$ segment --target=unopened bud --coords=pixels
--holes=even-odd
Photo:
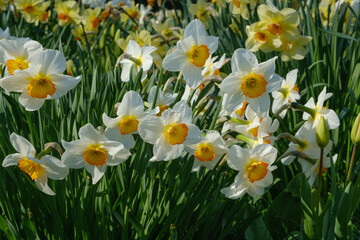
[[[323,116],[321,116],[321,117],[318,124],[316,131],[316,140],[319,147],[323,149],[328,145],[330,137],[329,136],[329,131],[327,123]]]
[[[357,144],[360,143],[360,113],[359,113],[353,125],[351,133],[351,139],[353,143],[353,144]]]

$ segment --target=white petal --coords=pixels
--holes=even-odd
[[[11,143],[17,152],[24,156],[29,155],[33,155],[33,157],[36,153],[36,151],[32,144],[26,139],[25,138],[14,133],[13,132],[10,136],[10,139]]]
[[[158,118],[154,117],[143,121],[141,122],[140,123],[138,128],[140,137],[146,142],[153,144],[155,144],[162,135],[165,129],[160,118]]]
[[[24,156],[24,155],[17,153],[13,154],[11,154],[7,156],[6,157],[3,161],[2,166],[5,167],[11,166],[18,165],[18,162],[25,157]]]
[[[275,72],[275,61],[277,58],[278,57],[273,57],[275,58],[272,58],[255,66],[255,67],[253,70],[254,73],[262,75],[267,81]]]
[[[79,136],[81,140],[89,140],[93,142],[104,141],[106,141],[106,137],[102,135],[89,123],[80,128],[79,132]]]
[[[32,64],[39,64],[43,67],[41,67],[41,72],[46,76],[52,74],[60,74],[64,72],[66,68],[66,60],[63,54],[60,52],[56,50],[47,49],[40,52],[32,56]]]
[[[22,92],[28,85],[30,81],[27,79],[30,77],[29,74],[24,71],[18,71],[20,72],[16,72],[16,75],[12,75],[5,77],[0,80],[0,86],[8,91],[12,92]]]
[[[238,72],[240,71],[245,73],[246,74],[250,73],[252,72],[252,68],[258,63],[256,56],[250,51],[245,49],[237,49],[233,54],[231,61],[231,66],[232,72]]]
[[[92,177],[92,184],[96,184],[103,176],[106,170],[106,164],[103,165],[99,167],[90,165],[89,164],[85,164],[85,167],[88,172],[89,172]]]
[[[237,73],[232,73],[225,78],[221,83],[219,86],[222,91],[231,95],[237,94],[242,91],[240,89],[243,77],[243,74],[239,72]]]
[[[134,40],[130,40],[126,48],[125,52],[128,54],[129,54],[134,57],[137,58],[141,56],[141,48],[139,44],[135,41]]]
[[[212,36],[208,36],[204,38],[201,42],[201,44],[205,44],[208,47],[210,55],[216,51],[218,47],[218,39],[220,38]]]
[[[121,134],[119,127],[109,128],[109,127],[105,130],[104,134],[108,139],[113,141],[117,141],[123,144],[125,148],[130,149],[134,147],[135,145],[134,136],[133,138],[132,134],[127,134],[125,135]]]
[[[54,94],[48,98],[51,99],[57,99],[61,97],[66,94],[69,90],[73,89],[80,81],[82,76],[75,77],[67,76],[69,75],[57,74],[53,74],[49,76],[51,80],[55,86],[56,90]]]
[[[41,158],[42,163],[43,161],[44,168],[46,171],[46,176],[51,179],[58,180],[60,180],[64,178],[68,175],[69,171],[69,169],[65,167],[65,165],[58,159],[52,156],[48,155],[45,156]]]
[[[268,93],[263,93],[262,95],[256,98],[246,98],[246,100],[249,104],[252,110],[256,112],[257,113],[262,113],[268,111],[270,107],[270,97]]]
[[[268,81],[267,85],[266,86],[266,90],[268,93],[273,92],[279,89],[280,89],[283,78],[282,78],[277,74],[273,74]]]
[[[189,62],[185,64],[183,68],[183,75],[187,85],[191,88],[194,89],[198,87],[201,83],[202,77],[201,73],[201,69],[200,67],[196,67],[193,63]]]
[[[40,178],[35,179],[35,183],[38,188],[43,192],[49,195],[54,195],[56,194],[52,191],[48,185],[46,176],[45,176],[42,178],[38,177]]]
[[[128,116],[133,114],[134,113],[143,112],[144,110],[144,105],[143,101],[141,97],[137,92],[133,91],[128,91],[124,96],[122,100],[117,111],[117,115],[119,116],[124,114]]]
[[[184,31],[184,38],[191,36],[194,38],[196,46],[197,45],[199,45],[200,41],[203,37],[207,35],[207,34],[203,25],[198,19],[194,19],[196,20],[191,21]]]
[[[188,128],[188,134],[184,143],[184,144],[189,145],[198,143],[201,139],[201,133],[200,129],[196,126],[192,124],[187,124]]]
[[[238,171],[243,171],[244,169],[245,164],[247,163],[250,158],[250,153],[248,149],[244,149],[237,145],[234,145],[229,149],[227,157],[227,162],[230,168],[231,168]]]
[[[24,106],[27,111],[35,111],[41,108],[43,105],[45,101],[45,99],[34,98],[28,95],[28,93],[26,89],[23,89],[22,93],[19,98],[19,101],[22,106]]]
[[[163,68],[169,71],[182,71],[183,68],[188,61],[189,61],[187,56],[183,53],[177,49],[173,51],[165,57],[162,64]]]

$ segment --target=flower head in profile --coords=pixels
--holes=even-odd
[[[151,46],[147,47],[146,46],[142,47],[134,40],[130,40],[127,46],[125,51],[126,57],[121,60],[120,63],[122,66],[121,79],[124,83],[130,81],[130,73],[133,68],[134,70],[133,75],[135,76],[143,68],[143,73],[141,78],[141,82],[145,80],[147,76],[147,72],[151,67],[153,63],[153,59],[151,55],[155,50],[156,52],[156,47]]]
[[[187,146],[186,148],[189,153],[194,156],[194,163],[191,171],[198,171],[202,165],[203,166],[211,170],[213,169],[221,158],[228,150],[225,145],[225,143],[218,131],[210,130],[201,140],[199,143],[192,145]]]
[[[307,103],[306,102],[305,107],[307,107],[313,110],[313,114],[311,115],[308,113],[304,112],[303,115],[303,120],[307,121],[308,122],[304,124],[311,124],[313,128],[316,128],[319,122],[321,116],[323,116],[325,119],[328,125],[329,129],[335,129],[340,125],[340,121],[338,116],[337,115],[334,110],[330,109],[326,106],[324,106],[324,102],[329,99],[332,95],[332,93],[326,93],[326,87],[324,87],[324,88],[319,95],[317,103],[315,105],[314,99],[312,96]]]
[[[133,91],[128,91],[124,96],[122,101],[119,105],[117,111],[117,118],[111,118],[104,113],[103,116],[103,121],[106,127],[104,134],[108,139],[121,142],[125,147],[129,149],[134,147],[135,143],[134,139],[132,135],[138,133],[138,127],[139,123],[145,119],[148,115],[153,113],[144,111],[144,105],[143,101],[141,97],[137,92]]]
[[[219,86],[222,91],[230,95],[225,108],[231,112],[244,101],[248,103],[252,110],[258,113],[265,112],[270,109],[270,96],[268,94],[280,88],[281,80],[280,76],[275,73],[275,61],[278,57],[275,57],[263,63],[258,63],[256,56],[248,50],[244,49],[237,49],[232,56],[231,65],[232,73],[225,78]]]
[[[84,25],[85,31],[89,31],[96,32],[98,31],[98,27],[100,23],[100,17],[101,9],[102,8],[98,7],[94,9],[89,8],[85,10],[83,15],[83,19],[82,21]]]
[[[216,61],[218,57],[217,56],[213,57],[210,56],[206,61],[204,67],[202,71],[202,77],[209,76],[219,75],[220,71],[220,69],[225,63],[225,54],[223,54],[223,56],[218,60],[220,61],[214,62]]]
[[[303,47],[307,44],[312,40],[312,37],[308,36],[299,36],[299,37],[296,41],[290,42],[284,40],[283,39],[281,48],[279,49],[282,53],[281,58],[282,61],[289,61],[293,59],[298,60],[303,60],[306,54],[306,49]]]
[[[59,180],[63,179],[67,176],[69,171],[62,162],[58,159],[50,155],[36,156],[36,151],[32,144],[25,138],[14,133],[10,135],[10,142],[18,153],[11,154],[6,157],[3,162],[1,166],[6,167],[16,165],[33,180],[38,188],[45,193],[51,195],[55,195],[48,185],[48,178],[55,180]]]
[[[161,116],[161,115],[165,110],[169,109],[169,107],[176,99],[178,95],[178,93],[163,92],[164,91],[159,90],[156,100],[155,106],[158,107],[159,107],[159,111],[157,114],[157,116]],[[155,100],[156,90],[157,90],[157,86],[153,86],[150,90],[148,98],[148,102],[150,106],[152,106]]]
[[[198,87],[201,83],[202,77],[202,68],[204,67],[207,60],[216,50],[218,46],[218,37],[208,36],[203,25],[199,20],[195,19],[185,28],[184,35],[184,39],[177,42],[176,48],[167,55],[163,61],[163,66],[165,70],[172,71],[182,71],[185,80],[188,86],[194,89]]]
[[[139,134],[143,140],[154,145],[153,151],[154,155],[149,161],[160,161],[164,160],[166,161],[178,158],[183,154],[185,145],[190,145],[198,143],[201,139],[201,133],[198,127],[191,123],[192,121],[192,110],[182,101],[175,104],[174,109],[168,109],[162,113],[161,117],[150,118],[143,121],[139,124]]]
[[[286,77],[286,80],[282,80],[281,87],[276,91],[272,92],[272,95],[274,99],[272,106],[272,111],[274,114],[278,112],[284,105],[289,103],[291,102],[295,102],[300,99],[299,91],[298,87],[296,83],[298,70],[296,69],[289,72]],[[283,119],[286,114],[288,109],[284,109],[279,115]]]
[[[97,132],[91,124],[87,124],[79,129],[79,140],[76,140],[69,142],[62,140],[62,144],[65,149],[65,151],[61,159],[64,165],[73,169],[85,168],[92,176],[92,183],[95,184],[102,178],[106,170],[107,166],[115,166],[127,160],[130,155],[131,155],[128,149],[126,149],[122,143],[108,140],[105,136]]]
[[[220,191],[227,197],[233,199],[240,198],[247,193],[254,198],[260,196],[264,193],[264,189],[272,184],[273,178],[271,171],[275,169],[276,167],[272,165],[277,156],[277,150],[269,144],[259,144],[251,150],[241,148],[240,146],[235,145],[231,147],[228,153],[227,158],[228,165],[233,169],[239,172],[235,178],[235,182],[227,188],[224,188]]]
[[[12,92],[21,92],[19,99],[20,104],[25,107],[27,111],[35,111],[42,107],[46,99],[57,99],[61,97],[77,85],[81,78],[81,75],[75,78],[67,75],[62,74],[66,69],[66,62],[65,58],[61,52],[54,50],[44,50],[34,55],[31,62],[32,66],[23,71],[18,71],[13,75],[0,79],[0,86],[6,90]]]

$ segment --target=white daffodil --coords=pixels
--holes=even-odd
[[[76,140],[69,142],[62,140],[62,144],[65,149],[65,151],[61,158],[64,165],[73,169],[77,169],[85,167],[92,177],[92,183],[95,184],[103,177],[107,166],[115,166],[127,160],[131,153],[124,146],[122,143],[108,140],[106,137],[97,132],[91,124],[87,124],[79,129],[79,140]]]
[[[295,139],[297,140],[297,144],[296,144],[292,142],[289,143],[289,147],[285,153],[284,152],[285,156],[288,153],[292,152],[297,151],[301,152],[305,154],[311,159],[315,159],[319,158],[320,153],[320,149],[318,145],[317,146],[316,135],[316,128],[312,128],[312,126],[308,124],[304,124],[297,132],[295,135]],[[291,155],[290,155],[281,159],[281,160],[284,165],[288,165],[291,164],[296,157]]]
[[[149,114],[155,115],[155,112],[144,112],[144,104],[142,99],[138,93],[134,91],[129,91],[124,95],[123,99],[118,108],[116,118],[111,118],[104,113],[103,116],[103,121],[106,127],[104,134],[109,139],[115,141],[121,142],[127,149],[131,149],[135,146],[135,142],[132,134],[138,133],[138,127],[139,123],[145,119]]]
[[[164,160],[166,161],[175,159],[181,156],[184,150],[184,145],[190,145],[198,143],[201,139],[201,133],[198,127],[191,123],[192,119],[192,111],[183,101],[176,103],[173,109],[168,109],[162,113],[161,117],[150,118],[143,121],[139,124],[139,134],[143,140],[154,145],[153,151],[154,155],[149,161],[159,161]]]
[[[106,0],[82,0],[82,3],[85,5],[89,5],[91,9],[92,8],[96,8],[99,7],[104,8]]]
[[[112,6],[116,8],[126,6],[124,5],[131,6],[132,6],[132,4],[130,0],[113,0],[110,2]]]
[[[157,116],[161,116],[162,113],[169,108],[169,107],[176,99],[178,95],[178,93],[164,93],[160,90],[159,90],[156,101],[155,106],[158,107],[159,107],[159,111],[157,114]],[[148,102],[150,106],[152,106],[155,100],[156,91],[157,87],[155,86],[153,86],[150,90],[148,98]]]
[[[194,155],[194,163],[192,169],[193,172],[198,171],[202,165],[203,166],[211,170],[214,168],[220,159],[228,150],[225,145],[225,143],[218,131],[210,130],[206,135],[206,136],[202,138],[200,142],[196,144],[187,146],[186,149],[191,155]]]
[[[295,102],[300,99],[299,91],[298,87],[296,83],[298,70],[296,69],[291,71],[286,75],[286,80],[282,80],[281,87],[281,88],[276,91],[272,92],[272,95],[274,99],[272,106],[272,111],[274,114],[278,112],[284,105],[289,103],[291,102]],[[286,114],[288,109],[284,109],[279,115],[283,119]]]
[[[324,102],[332,96],[332,93],[326,93],[326,87],[324,87],[324,88],[320,94],[319,94],[317,103],[315,105],[314,99],[312,96],[307,103],[304,106],[314,110],[313,116],[305,112],[303,114],[303,120],[307,120],[307,124],[311,124],[312,128],[316,128],[318,124],[321,117],[322,116],[324,117],[328,125],[329,129],[335,129],[340,125],[340,121],[339,118],[335,112],[331,109],[328,109],[325,105],[324,107]]]
[[[3,39],[8,39],[10,37],[9,28],[8,26],[5,30],[2,30],[0,27],[0,40]]]
[[[202,75],[203,77],[208,76],[218,75],[220,71],[219,71],[222,66],[224,65],[225,61],[225,54],[223,54],[219,61],[215,62],[218,57],[212,57],[210,56],[206,61],[204,67],[202,71]]]
[[[55,180],[59,180],[63,179],[68,175],[69,171],[63,163],[58,159],[50,155],[46,155],[36,158],[36,153],[35,149],[31,143],[25,138],[14,133],[10,135],[10,142],[18,153],[11,154],[6,157],[3,162],[1,166],[6,167],[16,165],[32,179],[35,183],[38,188],[45,193],[51,195],[55,195],[48,185],[48,178]]]
[[[265,112],[270,109],[270,96],[268,94],[280,88],[281,81],[281,77],[275,74],[275,61],[278,57],[275,57],[265,62],[259,64],[254,54],[246,49],[237,49],[233,54],[231,62],[232,73],[223,80],[219,87],[224,92],[230,95],[227,108],[228,111],[232,111],[244,101],[246,101],[254,111],[258,113]]]
[[[42,107],[46,99],[57,99],[63,96],[79,82],[81,78],[81,75],[75,78],[67,75],[62,74],[66,69],[66,61],[64,56],[61,52],[54,50],[44,50],[32,56],[31,67],[23,71],[17,71],[15,75],[11,75],[0,80],[0,86],[6,90],[12,92],[21,92],[19,99],[20,104],[24,106],[27,111],[35,111]]]
[[[6,72],[11,75],[14,75],[16,70],[24,70],[29,68],[30,64],[34,58],[33,56],[42,51],[42,45],[36,41],[31,40],[27,41],[25,39],[15,40],[6,39],[2,39],[0,42],[0,49],[2,49],[4,53],[3,60],[2,64],[6,65]]]
[[[127,56],[119,62],[122,66],[121,79],[124,82],[128,82],[130,79],[130,72],[132,68],[133,64],[135,66],[133,74],[135,77],[141,68],[143,69],[143,73],[141,78],[141,82],[145,80],[147,76],[147,72],[151,67],[153,63],[153,59],[151,55],[152,52],[156,51],[156,47],[151,46],[147,47],[140,47],[140,46],[136,41],[132,40],[130,40],[126,48],[125,52]]]
[[[230,167],[231,168],[239,172],[235,178],[235,182],[227,188],[223,188],[221,191],[227,198],[236,199],[241,197],[247,192],[251,197],[255,198],[262,195],[264,193],[264,189],[272,184],[273,178],[271,171],[275,169],[275,166],[271,166],[276,159],[277,155],[277,149],[268,144],[260,144],[251,149],[253,150],[244,149],[237,145],[232,146],[229,151],[227,157],[227,162]]]
[[[184,33],[184,39],[177,42],[176,48],[165,57],[162,64],[164,68],[169,71],[182,71],[185,80],[188,86],[194,89],[200,85],[202,78],[202,68],[205,64],[207,59],[217,50],[218,44],[218,38],[213,36],[208,36],[203,25],[199,20],[195,19],[185,28]]]

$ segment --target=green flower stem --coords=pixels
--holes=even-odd
[[[347,185],[349,183],[352,170],[354,162],[356,150],[357,149],[357,145],[355,143],[353,149],[350,163],[347,176],[346,181]]]
[[[309,114],[314,118],[315,118],[316,111],[314,109],[306,107],[306,106],[299,104],[295,102],[292,102],[291,105],[292,108],[298,109],[303,111]]]

